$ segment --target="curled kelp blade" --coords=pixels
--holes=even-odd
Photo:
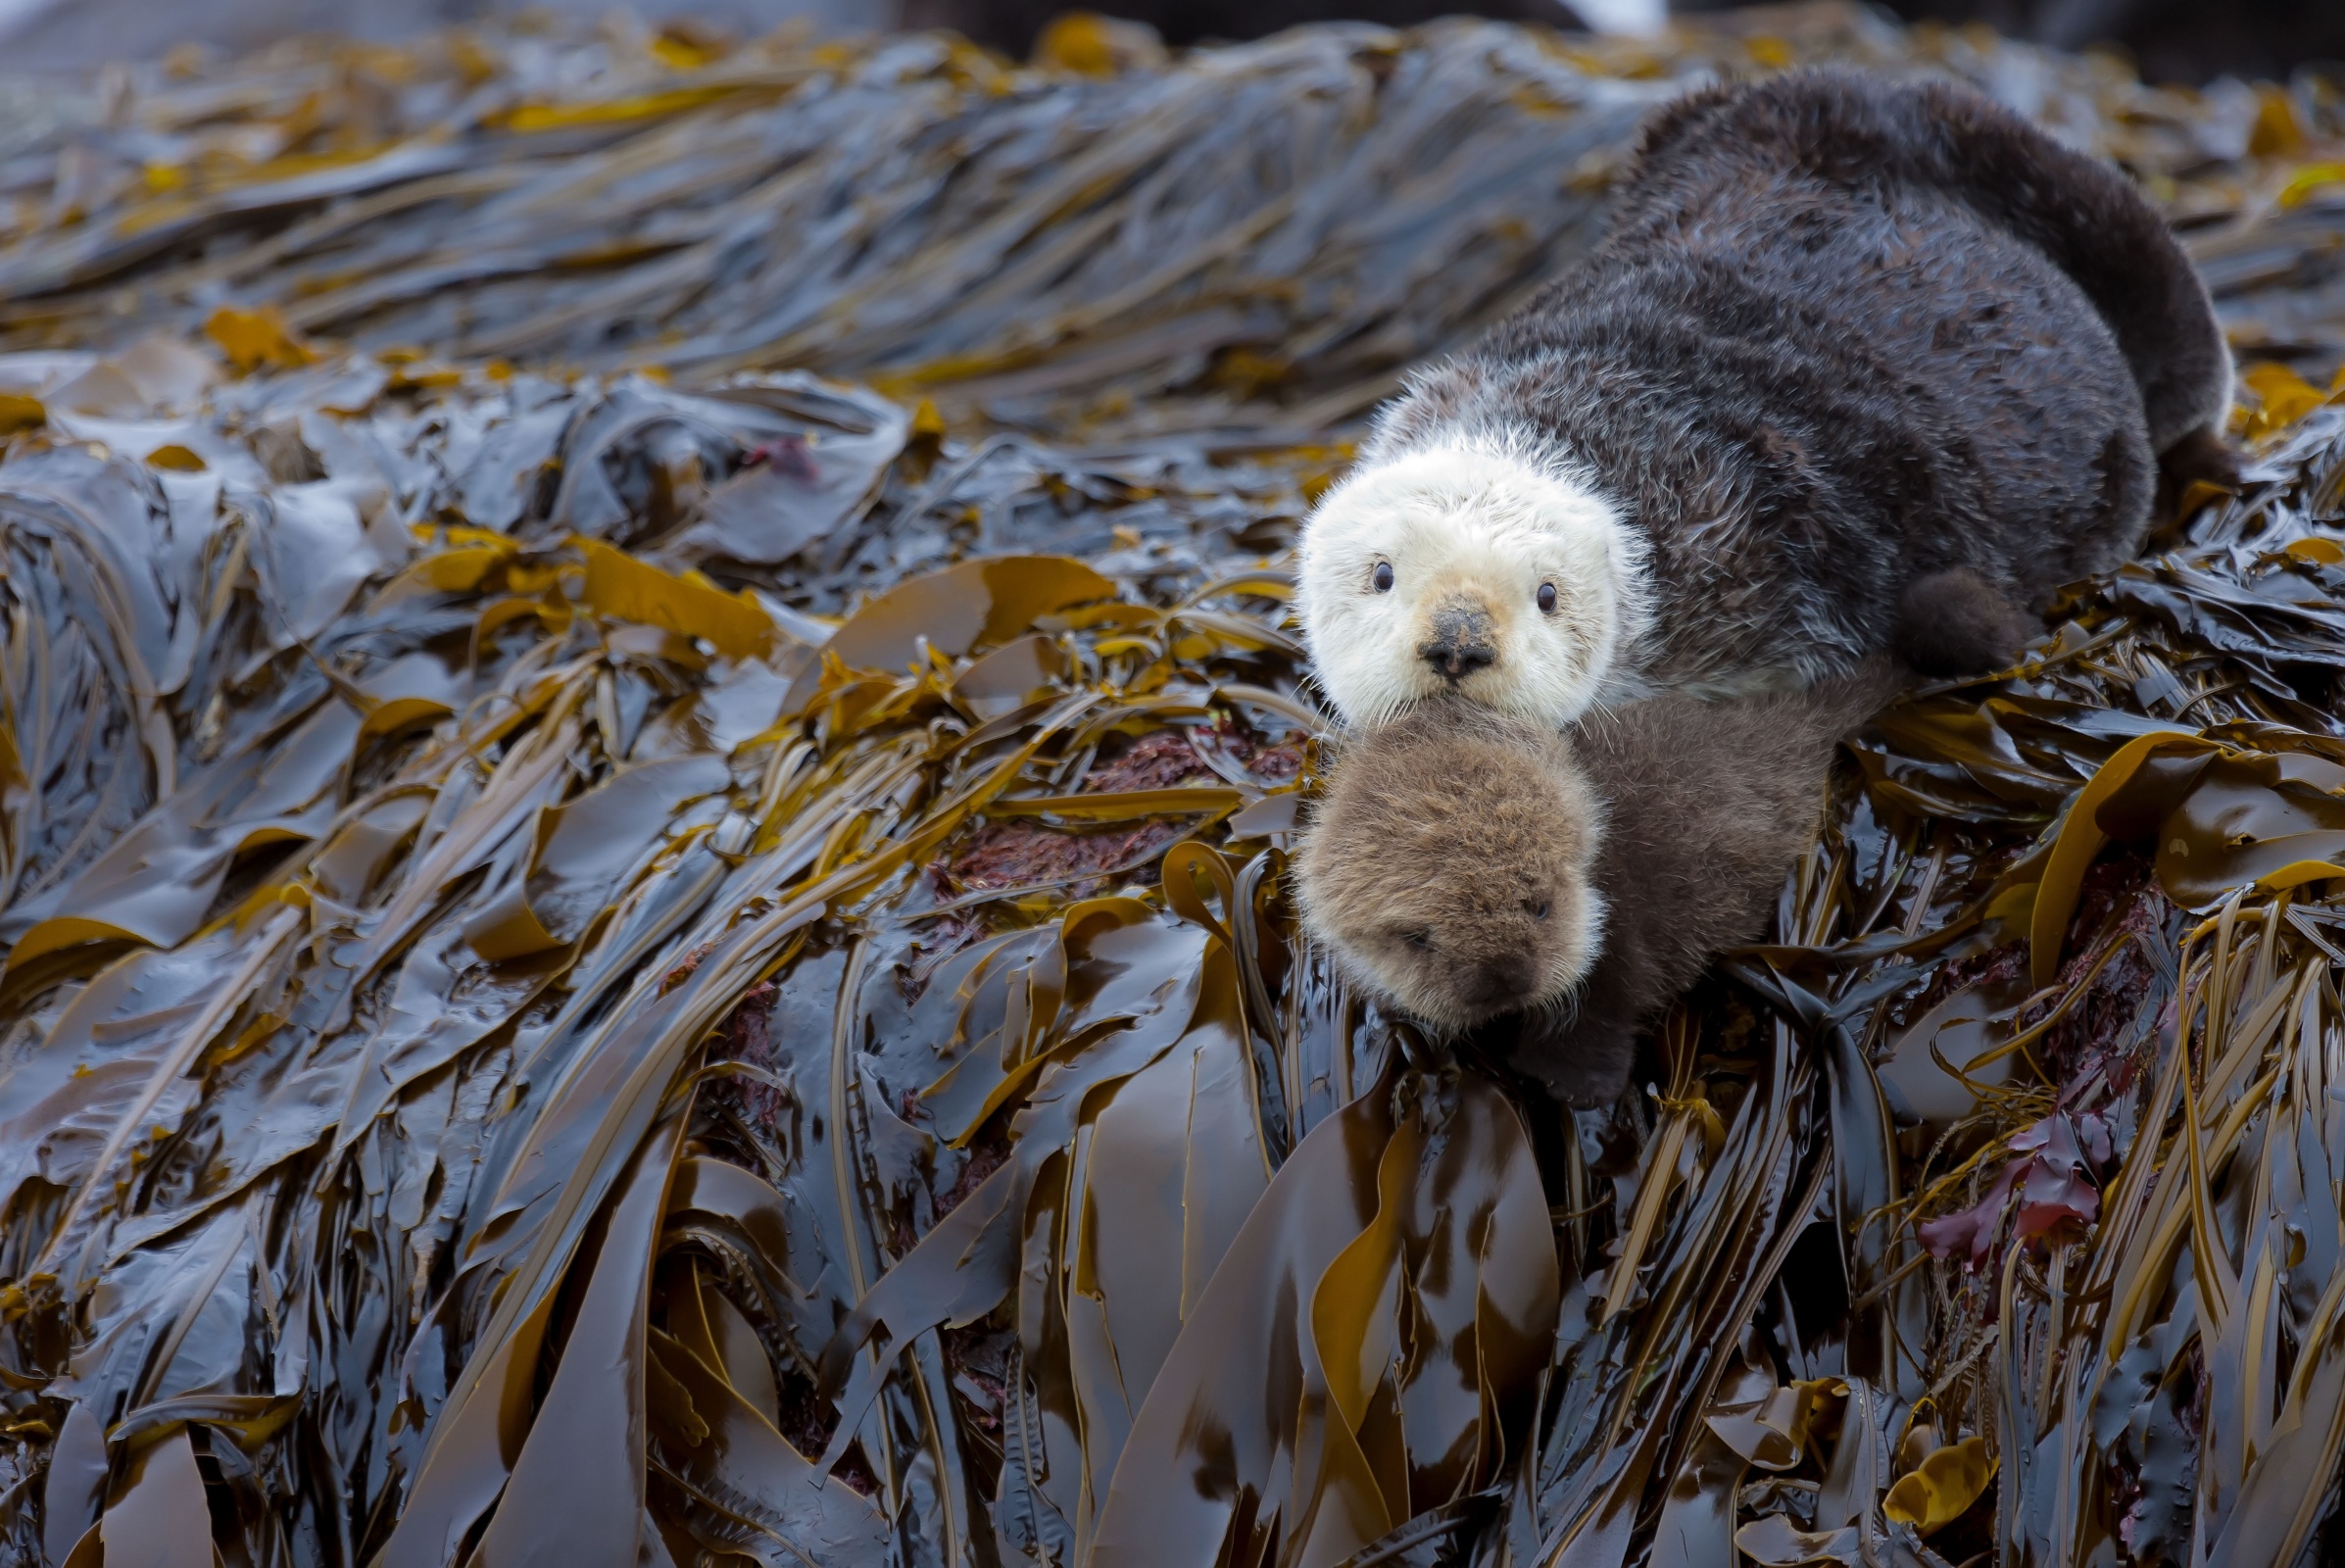
[[[1269,1554],[1305,1561],[1341,1562],[1416,1519],[1478,1497],[1518,1464],[1528,1417],[1551,1345],[1558,1294],[1554,1239],[1532,1152],[1513,1108],[1487,1081],[1399,1071],[1375,1085],[1298,1146],[1232,1242],[1139,1407],[1093,1543],[1095,1560],[1141,1563],[1254,1560]],[[1196,1477],[1192,1486],[1163,1486],[1167,1474]]]

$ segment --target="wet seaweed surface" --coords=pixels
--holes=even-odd
[[[2290,1563],[2318,1553],[2345,1443],[2345,137],[2324,84],[2151,91],[2118,68],[1824,9],[1631,47],[1486,24],[1321,29],[1171,62],[1118,61],[1104,34],[1016,70],[944,38],[727,48],[698,34],[457,35],[406,52],[306,45],[20,95],[0,167],[0,1558],[64,1565],[1072,1564]],[[1295,521],[1348,457],[1346,420],[1585,242],[1636,115],[1687,79],[1821,57],[1962,74],[2130,168],[2190,236],[2242,356],[2243,488],[2188,495],[2150,558],[2074,590],[2016,670],[1905,698],[1853,744],[1766,946],[1732,955],[1652,1039],[1643,1087],[1616,1107],[1574,1113],[1375,1014],[1299,940],[1285,878],[1325,735],[1285,605]]]

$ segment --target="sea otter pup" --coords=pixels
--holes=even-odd
[[[1607,910],[1594,871],[1604,834],[1604,803],[1580,766],[1569,739],[1552,729],[1451,697],[1422,703],[1392,722],[1345,738],[1296,858],[1304,923],[1359,983],[1444,1035],[1562,994],[1585,974],[1601,947]]]
[[[2056,586],[2134,554],[2149,524],[2159,456],[2220,467],[2230,365],[2204,288],[2166,224],[2116,170],[2070,150],[1966,87],[1892,83],[1846,72],[1803,71],[1678,99],[1649,122],[1604,237],[1588,257],[1456,359],[1420,374],[1380,416],[1356,470],[1319,502],[1301,537],[1298,611],[1321,683],[1347,721],[1372,724],[1445,691],[1552,726],[1652,691],[1725,695],[1800,686],[1887,649],[1928,673],[1967,673],[2010,656]]]
[[[1627,1083],[1638,1027],[1696,979],[1722,949],[1758,938],[1788,867],[1813,839],[1835,744],[1894,691],[1898,674],[1878,659],[1805,690],[1709,702],[1670,694],[1588,719],[1569,736],[1446,695],[1416,706],[1391,724],[1356,733],[1344,743],[1297,861],[1304,921],[1359,984],[1446,1036],[1489,1024],[1520,1065],[1575,1103],[1613,1099]]]

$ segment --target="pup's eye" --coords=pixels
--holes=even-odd
[[[1557,591],[1552,583],[1540,583],[1536,596],[1538,607],[1543,613],[1553,613],[1557,604]]]
[[[1371,579],[1374,590],[1379,593],[1389,592],[1392,587],[1394,582],[1393,569],[1390,564],[1379,562],[1374,568]]]
[[[1408,946],[1419,951],[1431,952],[1433,945],[1430,933],[1424,930],[1410,930],[1402,933],[1403,940]]]
[[[1547,900],[1526,901],[1525,907],[1535,920],[1545,920],[1551,907]]]

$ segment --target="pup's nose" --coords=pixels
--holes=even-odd
[[[1534,987],[1535,967],[1528,955],[1503,955],[1473,966],[1469,982],[1474,1004],[1484,1006],[1497,1006],[1518,1004],[1530,995]]]
[[[1417,649],[1421,659],[1452,685],[1495,662],[1492,619],[1486,610],[1470,606],[1448,606],[1436,612],[1430,637]]]

